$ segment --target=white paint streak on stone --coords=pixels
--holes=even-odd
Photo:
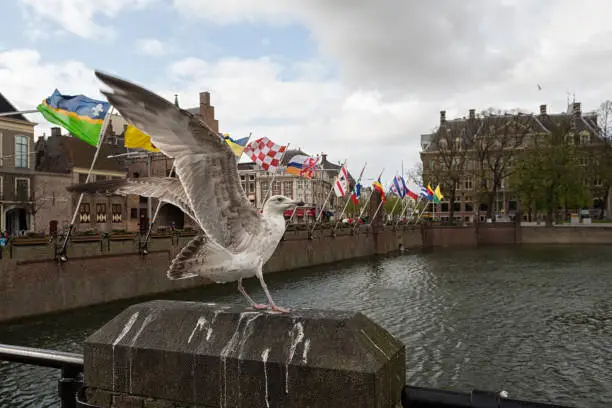
[[[128,321],[112,344],[112,378],[113,392],[116,386],[115,359],[115,346],[125,337],[132,327],[136,321],[139,315],[139,312],[134,312],[136,313],[132,314]]]
[[[196,332],[201,331],[203,330],[208,321],[207,320],[204,316],[200,316],[202,317],[199,317],[194,328],[191,333],[188,339],[188,344],[190,344]]]
[[[302,360],[303,364],[307,364],[308,362],[308,353],[310,349],[310,340],[308,337],[304,342],[304,347],[302,355]]]
[[[213,333],[213,326],[218,316],[221,312],[220,310],[216,310],[214,314],[211,322],[207,330],[206,340],[209,341]]]
[[[232,336],[226,345],[222,350],[220,354],[221,359],[223,367],[223,381],[219,383],[222,385],[222,390],[220,390],[220,407],[222,408],[227,406],[227,358],[231,352],[235,350],[240,341],[241,335],[240,328],[243,320],[246,317],[254,318],[253,317],[261,314],[258,312],[245,312],[241,313],[235,330]],[[246,326],[244,327],[248,326],[248,322]]]
[[[132,349],[135,345],[136,342],[141,334],[145,328],[150,322],[154,320],[154,315],[151,314],[146,316],[142,324],[130,342],[129,359],[129,389],[132,394],[132,370],[133,362]]]
[[[366,338],[370,341],[373,346],[377,349],[388,359],[389,359],[389,356],[373,341],[362,328],[361,331]]]
[[[261,356],[263,364],[264,371],[265,389],[265,399],[266,407],[268,408],[270,407],[269,396],[268,385],[267,364],[268,359],[271,348],[267,348],[262,352]]]
[[[139,312],[134,312],[136,313],[132,314],[128,321],[120,333],[114,341],[112,345],[114,347],[125,337],[132,327],[136,321],[139,315]]]
[[[292,329],[289,333],[291,340],[286,366],[285,376],[286,376],[285,390],[288,395],[289,392],[289,365],[293,359],[298,345],[303,341],[304,337],[304,333],[303,324],[300,322],[295,322]]]

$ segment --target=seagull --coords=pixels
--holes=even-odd
[[[279,307],[272,298],[263,277],[262,267],[271,257],[283,236],[285,231],[284,211],[305,204],[281,195],[271,196],[265,203],[261,212],[251,204],[242,188],[237,168],[236,158],[229,145],[198,116],[179,108],[163,98],[135,84],[96,70],[95,75],[113,91],[102,91],[108,100],[119,112],[125,120],[150,136],[153,144],[165,155],[174,159],[175,171],[179,178],[163,177],[151,177],[100,181],[69,186],[69,191],[94,193],[105,191],[120,195],[137,195],[156,198],[176,206],[195,221],[202,231],[188,243],[172,261],[167,271],[167,277],[172,280],[201,276],[218,283],[237,282],[239,291],[254,309],[269,309],[279,312],[290,312],[285,308]],[[247,293],[242,284],[242,279],[257,276],[269,304],[257,304]]]

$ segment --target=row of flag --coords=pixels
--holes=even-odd
[[[51,96],[45,99],[37,106],[37,110],[50,122],[63,127],[76,137],[94,147],[98,145],[104,120],[110,109],[109,102],[93,99],[83,95],[63,95],[56,89]],[[265,137],[259,138],[250,142],[250,135],[236,140],[225,133],[222,137],[238,159],[244,154],[266,171],[274,171],[280,166],[288,145],[280,145]],[[426,187],[413,182],[407,184],[402,176],[395,176],[388,190],[403,200],[406,196],[416,201],[423,199],[437,203],[444,199],[438,184],[434,190],[429,183]],[[319,157],[298,154],[291,157],[286,165],[285,173],[312,180],[319,167]],[[152,152],[159,152],[152,142],[149,135],[129,123],[124,135],[126,148],[143,149]],[[345,197],[349,192],[350,186],[348,170],[342,165],[331,188],[337,197]],[[364,165],[355,184],[350,192],[350,199],[355,205],[359,204],[362,186],[361,181],[365,169]],[[382,173],[372,184],[372,188],[380,194],[383,204],[386,200],[385,189],[381,180]]]

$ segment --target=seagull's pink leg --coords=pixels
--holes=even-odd
[[[247,293],[242,285],[242,279],[241,277],[238,281],[238,289],[242,295],[246,297],[246,298],[254,309],[267,309],[268,305],[261,304],[257,304]]]
[[[268,299],[269,303],[269,307],[271,310],[283,313],[289,313],[290,309],[283,308],[276,305],[271,296],[269,292],[266,284],[263,278],[263,274],[261,266],[258,269],[256,274],[265,293]]]

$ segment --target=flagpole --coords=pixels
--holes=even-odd
[[[368,225],[370,225],[371,226],[375,218],[383,204],[383,200],[382,199],[378,206],[373,216]]]
[[[399,199],[401,200],[396,200],[396,201],[390,212],[391,212],[392,217],[393,215],[393,213],[395,209],[396,208],[398,203],[402,201],[404,199]]]
[[[345,160],[339,171],[331,184],[331,187],[327,197],[322,206],[317,217],[316,218],[312,228],[311,233],[314,232],[316,225],[320,219],[322,213],[333,192],[334,188],[334,184],[336,180],[339,173],[346,163],[347,159],[345,159]]]
[[[148,254],[148,243],[152,230],[153,225],[157,217],[161,207],[163,205],[163,201],[159,200],[156,208],[148,228],[147,233],[144,240],[143,247],[143,254]],[[168,177],[173,177],[173,175],[175,168],[175,161],[173,161],[173,163],[169,173]]]
[[[261,208],[263,208],[264,203],[265,205],[265,200],[267,200],[269,194],[272,188],[272,186],[275,180],[277,172],[278,172],[278,168],[277,167],[277,171],[273,174],[272,180],[271,180],[267,191],[265,196],[264,197],[261,202]],[[283,160],[286,153],[289,149],[290,144],[289,142],[286,146],[285,150],[282,155],[279,161],[279,166],[277,166],[280,168],[282,164],[282,160]]]
[[[342,212],[339,218],[341,220],[343,215],[347,208],[350,200],[350,195],[346,201],[346,202]],[[358,178],[357,183],[360,183],[363,172],[365,169],[367,165],[367,162],[365,162],[363,167],[360,173],[359,180]],[[334,232],[337,228],[338,224],[337,220],[334,226]],[[351,194],[352,196],[352,192],[351,190]]]
[[[36,109],[32,110],[30,110],[16,111],[10,112],[0,113],[0,117],[11,116],[34,113],[40,112]]]
[[[89,182],[102,145],[103,139],[111,117],[114,107],[111,105],[104,119],[99,135],[97,146],[86,178],[85,183]],[[78,200],[76,207],[73,214],[72,219],[67,232],[61,249],[59,253],[60,260],[64,262],[67,260],[66,254],[67,244],[74,226],[84,195],[84,193],[81,193]]]
[[[370,193],[366,202],[363,208],[362,208],[357,221],[356,226],[359,225],[360,225],[359,222],[363,213],[363,212],[369,203],[370,201],[374,190],[372,189],[371,193]],[[378,177],[378,179],[381,177],[384,171],[384,167]]]

